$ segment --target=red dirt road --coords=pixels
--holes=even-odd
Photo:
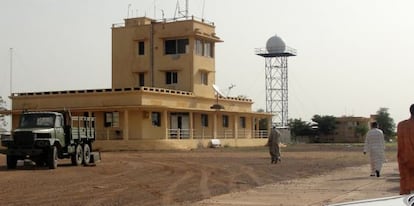
[[[362,146],[336,145],[290,145],[282,150],[282,164],[271,165],[267,148],[232,148],[206,149],[190,151],[132,152],[102,152],[102,162],[92,167],[76,167],[70,165],[70,160],[60,160],[58,169],[54,170],[33,166],[22,166],[14,170],[7,170],[4,155],[0,155],[0,197],[1,205],[106,205],[190,205],[194,202],[214,196],[237,191],[242,191],[262,185],[293,179],[319,175],[333,170],[351,166],[356,166],[369,163],[367,157],[362,154]],[[391,147],[387,152],[387,159],[395,160],[396,152],[395,147]]]

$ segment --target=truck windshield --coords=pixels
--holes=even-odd
[[[26,128],[45,127],[54,127],[54,123],[55,115],[51,114],[24,114],[21,119],[20,122],[20,127],[22,128]]]

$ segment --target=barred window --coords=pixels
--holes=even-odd
[[[200,72],[201,78],[201,84],[206,85],[208,85],[208,72],[204,71],[202,71]]]
[[[177,84],[178,82],[178,75],[176,71],[172,71],[170,72],[166,72],[166,84]]]
[[[208,127],[208,115],[206,114],[201,114],[201,126],[204,127]]]
[[[145,46],[144,41],[139,41],[138,44],[138,55],[144,55],[145,53]]]
[[[229,116],[227,115],[223,115],[222,118],[222,126],[226,128],[229,127]]]
[[[197,39],[195,42],[195,54],[201,56],[209,57],[213,58],[214,56],[214,43],[202,40]]]
[[[159,112],[152,112],[151,115],[152,125],[158,127],[162,126],[161,125],[161,113]]]
[[[105,119],[104,126],[107,127],[119,127],[119,112],[105,112]]]
[[[240,127],[242,128],[246,128],[246,118],[244,117],[240,117]]]

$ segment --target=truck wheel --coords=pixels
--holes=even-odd
[[[50,149],[48,156],[48,163],[49,169],[56,169],[58,165],[57,164],[57,150],[56,146],[52,146]]]
[[[11,155],[7,155],[7,168],[10,169],[15,169],[17,165],[17,159],[16,157]]]
[[[83,150],[81,145],[79,144],[77,144],[75,150],[75,154],[73,154],[71,155],[71,159],[72,165],[74,165],[78,166],[82,164],[83,158]]]
[[[84,144],[83,151],[83,156],[84,164],[87,165],[90,163],[90,159],[91,151],[89,144]]]

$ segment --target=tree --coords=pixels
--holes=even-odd
[[[363,124],[359,124],[361,125],[357,125],[355,128],[355,133],[357,136],[358,137],[362,137],[367,133],[369,129],[367,125]]]
[[[390,116],[389,111],[388,113],[388,108],[380,108],[377,112],[376,119],[377,124],[378,122],[379,128],[383,131],[386,142],[387,140],[388,142],[391,138],[395,137],[395,125],[394,121]]]
[[[292,136],[312,136],[316,135],[314,130],[312,128],[312,124],[308,122],[304,121],[303,121],[300,119],[291,119],[288,124],[290,128]]]
[[[0,130],[7,126],[7,123],[3,114],[0,114]],[[6,107],[6,103],[0,95],[0,111],[2,110],[6,110],[5,105]]]
[[[319,133],[323,135],[329,135],[334,134],[334,132],[337,126],[336,127],[337,122],[336,121],[336,117],[328,115],[324,116],[316,115],[314,115],[312,119],[313,122],[317,123]]]

